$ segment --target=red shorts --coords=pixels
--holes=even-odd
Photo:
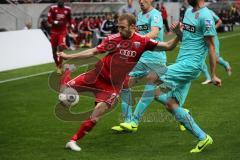
[[[94,94],[95,98],[95,102],[105,102],[111,106],[113,106],[116,102],[119,95],[119,93],[122,87],[122,85],[116,86],[117,85],[114,86],[109,82],[99,75],[95,70],[91,70],[91,71],[84,73],[71,80],[67,83],[68,86],[74,88],[79,92],[90,92]]]
[[[50,37],[51,39],[50,40],[52,47],[56,47],[61,46],[65,47],[66,45],[66,33],[51,33]]]

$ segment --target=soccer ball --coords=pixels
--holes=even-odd
[[[60,102],[61,102],[66,106],[72,106],[76,105],[79,101],[79,97],[78,93],[75,89],[71,88],[66,88],[59,94],[59,98]]]

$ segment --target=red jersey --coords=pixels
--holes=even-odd
[[[120,33],[112,35],[111,35],[105,38],[101,44],[96,47],[98,51],[102,53],[107,52],[109,54],[102,59],[96,64],[96,69],[101,76],[106,80],[110,82],[114,85],[122,85],[125,79],[125,78],[128,74],[133,68],[140,58],[143,52],[147,50],[151,50],[154,49],[158,42],[149,38],[145,36],[143,36],[135,32],[131,38],[127,40],[121,38]]]
[[[98,24],[94,21],[89,21],[88,24],[88,28],[90,31],[98,28]]]
[[[162,17],[165,21],[167,18],[168,17],[166,8],[163,6],[161,7]]]
[[[97,28],[100,28],[102,23],[101,20],[97,18],[95,21],[95,22],[97,26]]]
[[[79,23],[78,29],[80,32],[83,31],[89,31],[88,26],[88,22],[83,20],[83,21]]]
[[[66,32],[67,30],[68,25],[71,23],[71,8],[66,6],[62,7],[64,8],[59,7],[56,5],[52,6],[51,6],[49,11],[48,14],[48,23],[52,25],[51,30],[51,32],[55,32],[59,33],[60,32]],[[59,24],[56,24],[57,23]]]

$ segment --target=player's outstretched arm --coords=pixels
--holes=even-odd
[[[212,79],[213,84],[217,86],[221,86],[221,79],[219,79],[216,75],[216,56],[215,52],[214,37],[212,36],[207,36],[206,38],[205,36],[205,41],[207,42],[209,50],[209,60],[211,73]]]
[[[154,51],[169,51],[174,49],[177,45],[179,41],[179,38],[177,37],[174,38],[166,42],[158,42],[157,46],[154,48]]]
[[[100,54],[96,48],[91,48],[93,49],[89,49],[78,53],[72,54],[65,54],[64,52],[60,52],[59,51],[58,56],[64,59],[73,59],[77,58],[81,59],[88,58],[92,57],[98,54]]]
[[[167,41],[169,42],[159,42],[156,48],[155,49],[155,50],[160,51],[166,51],[173,50],[177,45],[179,41],[180,40],[182,39],[182,35],[181,26],[180,22],[176,22],[172,24],[170,28],[177,36],[178,37],[172,38],[174,39]]]
[[[159,31],[159,27],[154,27],[156,26],[152,27],[151,26],[151,31],[144,36],[146,36],[153,39],[158,37]]]

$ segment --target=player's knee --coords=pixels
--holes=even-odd
[[[137,83],[137,79],[133,77],[130,77],[128,83],[128,87],[132,87],[133,85]]]
[[[94,110],[91,116],[91,119],[97,122],[98,120],[99,122],[99,120],[104,113],[108,110],[108,107],[104,107],[100,105],[96,105],[98,106],[95,106]]]
[[[110,108],[109,105],[104,103],[104,105],[96,105],[94,109],[97,113],[101,113],[100,114],[105,112],[106,111]]]
[[[177,101],[174,99],[169,99],[166,104],[167,110],[171,112],[172,110],[179,106]]]
[[[158,100],[161,93],[160,89],[156,89],[154,95],[154,99],[157,100]]]
[[[96,110],[100,110],[102,108],[98,105],[96,105],[94,109],[96,112]]]
[[[157,74],[153,71],[149,73],[146,78],[148,82],[153,83],[155,83],[156,82],[158,78]]]
[[[131,77],[127,77],[124,82],[123,87],[125,89],[127,89],[133,86],[136,82],[135,78]]]

